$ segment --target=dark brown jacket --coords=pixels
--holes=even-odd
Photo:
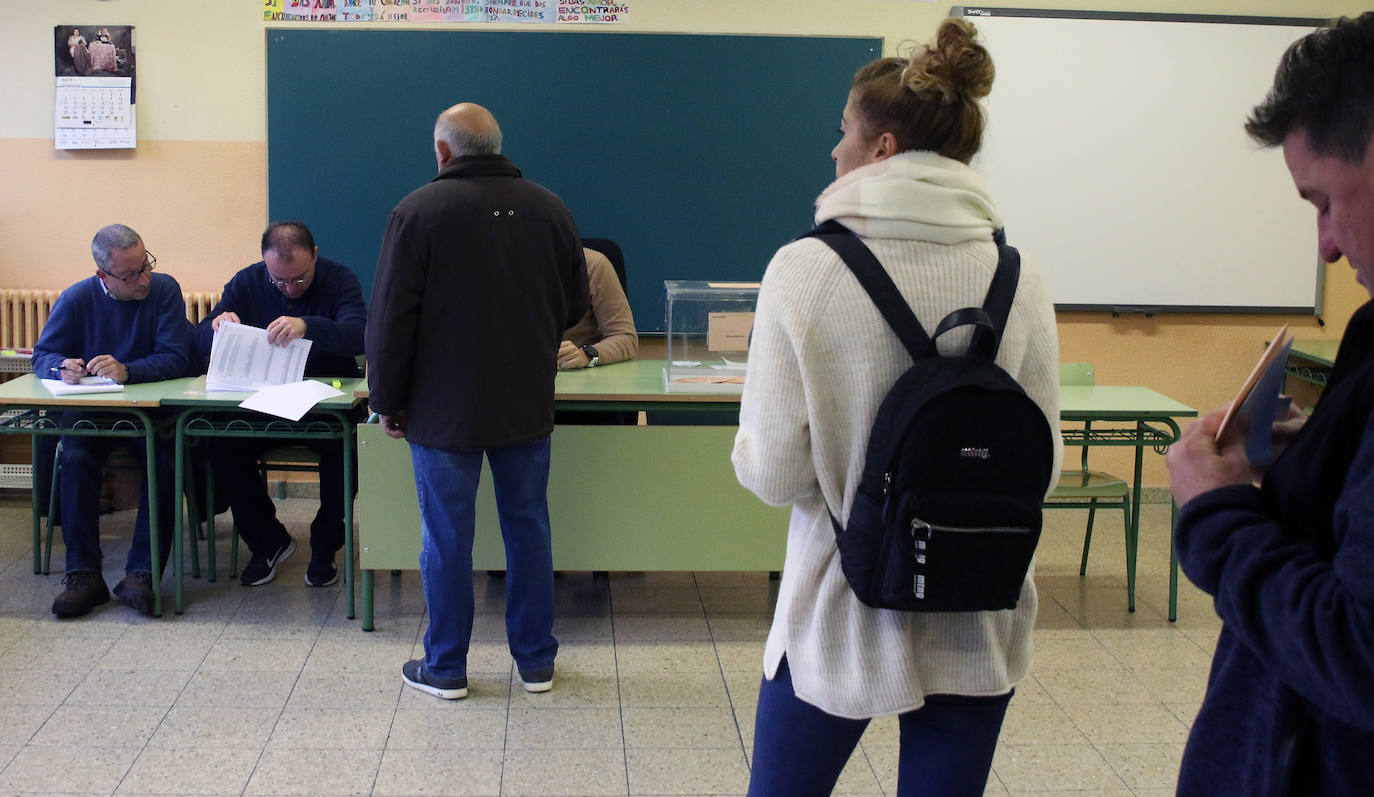
[[[434,180],[405,197],[392,211],[381,247],[370,304],[365,344],[371,408],[387,416],[405,410],[409,442],[451,450],[505,446],[533,441],[552,433],[556,353],[564,329],[581,318],[588,305],[588,283],[580,239],[570,212],[556,195],[528,179],[504,156],[462,156],[449,163]]]

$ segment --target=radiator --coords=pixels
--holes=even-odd
[[[55,290],[0,289],[0,348],[32,348],[38,337],[60,292]],[[216,291],[183,292],[188,318],[192,323],[198,323],[206,317],[220,298],[220,292]]]
[[[34,290],[0,289],[0,348],[31,348],[36,341],[60,292],[53,290]]]
[[[208,316],[210,312],[220,299],[221,293],[217,291],[199,291],[195,292],[183,292],[186,307],[187,317],[194,324],[198,324]]]

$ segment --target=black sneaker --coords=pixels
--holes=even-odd
[[[305,583],[312,587],[328,587],[338,582],[339,574],[332,558],[326,559],[320,559],[312,556],[305,575]]]
[[[467,677],[447,678],[436,676],[429,671],[421,659],[407,661],[402,668],[403,679],[406,684],[418,690],[442,699],[451,700],[466,698],[468,690]]]
[[[296,548],[295,540],[288,537],[288,541],[280,546],[270,555],[254,553],[241,574],[241,583],[245,586],[256,586],[269,583],[274,579],[277,566],[292,555]]]
[[[52,605],[52,612],[59,618],[73,617],[87,614],[96,606],[108,602],[110,598],[109,590],[100,573],[96,571],[73,571],[67,573],[63,579],[64,590],[57,596]]]
[[[519,676],[525,691],[533,693],[549,692],[552,688],[554,675],[554,665],[548,667],[527,671],[519,670]]]
[[[152,616],[154,612],[155,597],[150,572],[141,570],[129,573],[113,590],[114,595],[122,602],[145,615]]]

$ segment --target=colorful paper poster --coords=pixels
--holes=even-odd
[[[445,7],[450,4],[444,0],[411,0],[408,13],[408,22],[443,22]]]
[[[301,21],[336,21],[337,17],[335,4],[335,0],[283,0],[283,19]]]
[[[370,0],[373,8],[373,17],[376,21],[393,22],[401,22],[408,21],[410,12],[411,0]]]
[[[375,8],[373,0],[337,0],[336,14],[338,22],[364,22],[375,21]]]
[[[281,21],[284,17],[283,5],[286,0],[264,0],[264,10],[263,19],[266,21]]]
[[[587,2],[583,0],[558,0],[557,17],[556,21],[560,23],[611,23],[624,22],[628,17],[630,9],[628,2],[603,3]]]

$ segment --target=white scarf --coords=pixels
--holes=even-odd
[[[911,239],[950,245],[976,240],[990,240],[992,231],[1002,226],[1002,221],[979,176],[966,164],[926,151],[907,151],[850,171],[826,188],[817,199],[816,223],[834,219],[863,237]]]

